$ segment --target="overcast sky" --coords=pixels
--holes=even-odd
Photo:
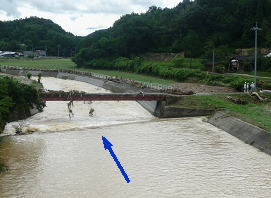
[[[129,14],[133,12],[140,13],[147,11],[150,6],[165,7],[171,8],[176,6],[182,0],[88,0],[90,1],[84,0],[0,0],[0,20],[2,21],[35,16],[50,19],[61,26],[63,29],[76,35],[84,36],[98,29],[104,29],[112,26],[115,21],[125,14]]]

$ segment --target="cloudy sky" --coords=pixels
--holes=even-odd
[[[84,36],[96,30],[110,27],[120,16],[134,12],[137,13],[141,13],[147,11],[150,6],[165,7],[171,8],[176,6],[181,0],[88,0],[90,1],[84,0],[0,0],[0,20],[2,21],[28,17],[32,16],[36,16],[50,19],[61,26],[63,29],[76,35]]]

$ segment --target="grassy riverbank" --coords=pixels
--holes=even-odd
[[[1,60],[0,58],[0,65],[14,66],[29,67],[47,69],[75,69],[76,66],[74,62],[71,61],[71,59],[5,59]]]
[[[191,108],[206,109],[210,109],[214,110],[223,109],[229,113],[229,114],[255,125],[267,130],[271,132],[271,94],[264,93],[266,94],[260,94],[263,98],[267,98],[265,102],[261,102],[257,99],[248,95],[243,94],[239,94],[229,95],[235,99],[240,99],[246,102],[246,105],[241,105],[235,104],[228,99],[226,94],[214,95],[198,95],[183,97],[183,99],[177,102],[174,106],[181,107]]]

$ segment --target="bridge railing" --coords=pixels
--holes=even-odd
[[[185,93],[180,89],[174,86],[157,83],[153,83],[140,81],[133,80],[131,79],[114,76],[104,75],[106,74],[101,74],[93,72],[87,72],[75,70],[67,69],[41,69],[28,67],[12,66],[0,65],[1,70],[2,69],[19,70],[39,71],[44,72],[48,71],[51,72],[58,72],[74,74],[85,76],[93,77],[106,80],[116,81],[120,82],[124,82],[133,86],[135,86],[139,88],[147,88],[155,90],[160,90],[158,91],[168,93],[183,94],[188,94],[186,93]]]

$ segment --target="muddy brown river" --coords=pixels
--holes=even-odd
[[[70,120],[67,109],[67,102],[47,102],[47,106],[44,111],[24,121],[11,123],[7,125],[4,138],[0,146],[0,157],[9,168],[8,172],[0,174],[0,198],[6,198],[80,198],[125,198],[129,197],[146,198],[190,198],[199,197],[210,198],[227,197],[258,198],[271,197],[271,157],[244,143],[225,132],[205,122],[205,117],[193,118],[160,120],[152,116],[136,102],[110,102],[75,102],[73,108],[74,116]],[[58,90],[80,90],[88,92],[107,92],[106,90],[81,82],[51,78],[43,78],[44,88]],[[127,184],[109,153],[103,149],[102,135],[112,142],[114,151],[132,182]],[[27,135],[14,136],[16,126],[20,126]],[[89,108],[95,108],[93,117],[88,116]]]

